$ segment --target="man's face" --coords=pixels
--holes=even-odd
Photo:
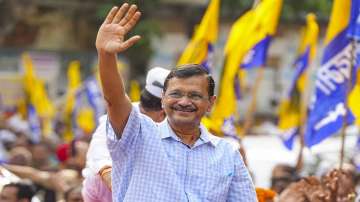
[[[201,75],[197,76],[193,76],[188,78],[173,78],[168,81],[168,86],[166,91],[163,96],[162,103],[164,107],[165,112],[171,124],[178,126],[193,127],[197,127],[199,124],[201,119],[206,112],[210,112],[213,103],[215,99],[215,95],[209,98],[208,91],[208,81],[205,75]]]
[[[4,187],[1,192],[0,197],[0,202],[16,202],[18,201],[17,197],[17,193],[18,191],[16,187],[11,187],[12,186],[8,187]]]

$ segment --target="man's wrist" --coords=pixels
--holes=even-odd
[[[116,53],[110,53],[101,48],[99,48],[97,49],[98,55],[98,56],[105,57],[112,57],[116,56]]]

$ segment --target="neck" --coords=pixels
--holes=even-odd
[[[199,126],[188,126],[190,125],[182,126],[177,126],[173,124],[169,121],[169,124],[172,129],[175,133],[181,140],[183,143],[189,146],[193,146],[196,141],[200,136],[200,130]]]

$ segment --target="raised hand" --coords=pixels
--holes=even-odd
[[[126,40],[125,39],[125,35],[135,26],[141,15],[141,13],[137,10],[137,6],[133,5],[129,6],[129,4],[125,3],[119,8],[115,6],[111,9],[103,23],[99,29],[96,40],[96,47],[99,52],[111,53],[112,54],[122,52],[129,48],[141,38],[140,36],[136,35]]]

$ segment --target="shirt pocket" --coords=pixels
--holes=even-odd
[[[234,174],[232,170],[211,170],[213,171],[197,172],[196,172],[193,178],[199,195],[204,197],[208,201],[224,201],[226,200],[231,181]]]

